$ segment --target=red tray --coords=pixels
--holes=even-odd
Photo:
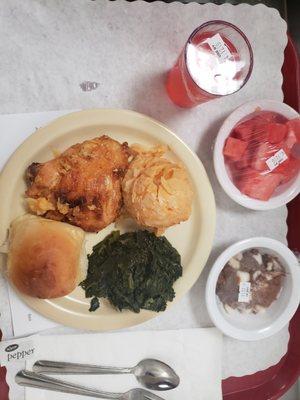
[[[279,399],[296,381],[300,374],[300,306],[289,325],[290,339],[287,353],[278,364],[267,369],[248,376],[238,377],[231,377],[222,381],[223,397],[224,400],[271,400]],[[289,36],[288,44],[285,51],[285,58],[282,70],[283,76],[283,82],[284,102],[288,104],[299,112],[300,110],[300,76],[299,57],[294,44]],[[288,233],[287,238],[289,247],[293,250],[300,252],[300,230],[299,226],[300,216],[300,194],[288,206],[288,216],[287,220],[288,228]]]
[[[248,376],[238,377],[230,377],[222,382],[223,400],[275,400],[280,398],[296,381],[300,374],[300,307],[289,324],[290,339],[287,353],[278,364],[267,369]],[[295,109],[300,111],[300,76],[299,59],[297,51],[290,37],[285,52],[285,58],[282,70],[283,74],[283,81],[284,101]],[[288,205],[288,243],[290,248],[300,252],[300,230],[299,225],[295,222],[300,221],[300,195]],[[6,370],[3,366],[0,370],[0,400],[8,400],[8,395],[9,389],[5,379],[6,375]]]

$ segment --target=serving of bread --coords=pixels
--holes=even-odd
[[[18,218],[12,222],[9,235],[9,242],[7,272],[10,282],[22,293],[34,297],[45,299],[58,298],[66,295],[72,292],[84,278],[86,274],[86,258],[84,248],[84,242],[85,234],[82,229],[65,223],[46,219],[27,214]]]

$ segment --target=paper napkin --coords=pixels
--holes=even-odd
[[[221,387],[221,370],[222,336],[218,330],[213,328],[196,329],[154,332],[149,331],[139,332],[127,332],[107,334],[71,335],[40,336],[36,339],[38,343],[36,352],[32,358],[26,362],[26,368],[30,369],[36,360],[41,359],[87,363],[91,364],[121,366],[128,367],[136,365],[140,360],[147,358],[153,358],[161,360],[172,366],[181,379],[180,385],[176,389],[165,392],[155,392],[165,400],[217,400],[222,398]],[[118,392],[124,392],[139,385],[137,381],[133,375],[105,375],[71,376],[54,376],[72,382],[107,391]],[[26,388],[25,393],[26,400],[70,400],[71,395],[31,388]],[[86,400],[89,398],[84,396],[79,399]]]

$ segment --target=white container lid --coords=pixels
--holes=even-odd
[[[300,301],[300,267],[297,259],[291,250],[279,241],[270,238],[260,237],[253,237],[234,244],[225,250],[218,258],[211,269],[207,282],[206,289],[206,303],[209,314],[213,322],[223,333],[236,339],[247,341],[259,340],[270,336],[276,333],[284,327],[290,321],[297,309]],[[252,314],[242,313],[236,310],[232,313],[226,313],[223,305],[216,294],[216,286],[220,273],[229,259],[239,253],[252,248],[254,248],[266,253],[276,256],[284,267],[286,274],[283,281],[283,286],[279,296],[264,313]]]
[[[277,112],[289,119],[300,117],[300,115],[293,109],[284,103],[271,100],[255,100],[242,105],[230,114],[226,119],[222,125],[217,136],[214,147],[214,169],[220,184],[229,197],[230,197],[237,203],[247,208],[255,210],[267,210],[277,208],[286,204],[294,198],[295,198],[300,191],[300,173],[294,178],[285,184],[279,186],[271,198],[267,201],[257,200],[241,193],[239,189],[234,184],[228,174],[223,153],[225,142],[235,125],[241,120],[258,109]]]

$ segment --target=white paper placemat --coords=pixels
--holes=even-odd
[[[75,2],[47,0],[42,2],[10,0],[1,6],[0,17],[0,35],[9,39],[2,41],[1,89],[0,113],[23,112],[37,110],[87,108],[92,107],[115,107],[132,109],[149,115],[165,123],[196,151],[208,172],[215,193],[217,205],[217,230],[213,251],[205,269],[198,282],[184,299],[169,311],[154,320],[134,329],[169,329],[203,327],[211,325],[204,303],[204,288],[209,269],[217,255],[232,242],[248,237],[260,235],[273,237],[285,243],[286,233],[286,207],[266,212],[256,212],[244,209],[231,201],[222,191],[215,178],[212,163],[212,146],[219,127],[226,116],[241,103],[257,98],[266,98],[282,100],[282,83],[281,68],[286,40],[286,25],[276,10],[261,5],[252,7],[247,5],[232,6],[228,4],[223,6],[174,3],[170,4],[138,2],[128,3],[122,0],[94,2],[79,0]],[[248,36],[254,50],[254,67],[252,77],[243,89],[236,94],[207,103],[190,110],[179,109],[169,101],[164,86],[166,72],[174,63],[188,36],[196,26],[210,19],[223,19],[238,25]],[[225,339],[224,375],[245,375],[267,367],[277,362],[286,351],[289,331],[284,331],[265,341],[253,343],[251,355],[247,351],[249,344]],[[4,116],[0,117],[0,142],[1,160],[8,156],[29,133],[56,116],[57,112]],[[8,327],[1,325],[8,336],[11,329],[9,325],[10,317],[6,308],[0,312]],[[88,92],[86,81],[96,82]],[[59,332],[73,332],[66,328],[55,329]]]

